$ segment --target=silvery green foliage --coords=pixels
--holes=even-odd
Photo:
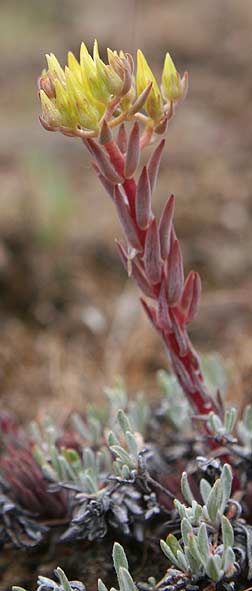
[[[204,381],[208,390],[213,392],[218,390],[224,396],[227,388],[228,382],[228,378],[227,371],[225,368],[224,361],[222,357],[219,353],[214,352],[208,353],[201,356],[201,364],[204,377]]]
[[[243,415],[242,420],[238,422],[237,428],[237,432],[240,440],[244,448],[244,452],[247,453],[251,453],[252,451],[252,405],[247,405],[245,408]]]
[[[143,447],[143,441],[140,435],[135,433],[128,417],[122,409],[118,409],[117,418],[121,431],[117,436],[114,431],[110,431],[108,438],[108,445],[115,459],[113,463],[113,471],[117,477],[126,480],[133,478],[138,468],[138,455]]]
[[[213,412],[210,412],[207,419],[207,423],[208,427],[215,437],[220,440],[225,440],[230,443],[232,443],[236,441],[232,434],[233,434],[234,428],[236,423],[237,415],[237,411],[234,407],[230,407],[232,408],[226,410],[224,416],[223,420],[217,415]]]
[[[118,378],[114,387],[107,387],[103,390],[107,397],[109,404],[109,419],[107,423],[112,429],[119,410],[120,408],[127,413],[131,424],[134,431],[138,432],[144,435],[151,415],[151,411],[150,406],[145,396],[141,391],[137,393],[132,400],[129,400],[123,380]]]
[[[56,444],[59,434],[56,427],[51,419],[46,418],[40,430],[34,422],[32,426],[32,431],[33,437],[36,443],[33,449],[34,456],[36,460],[41,467],[44,474],[50,481],[73,485],[72,487],[89,494],[96,493],[110,471],[112,467],[111,455],[107,447],[101,446],[100,450],[95,452],[88,446],[83,447],[82,454],[73,449],[59,449]]]
[[[181,544],[173,534],[169,534],[166,541],[161,540],[161,547],[164,553],[173,565],[184,573],[201,576],[205,575],[211,580],[218,583],[222,578],[231,576],[235,570],[234,533],[232,525],[224,514],[231,493],[232,473],[229,465],[225,464],[220,478],[216,480],[212,487],[203,477],[200,482],[200,490],[204,505],[200,505],[194,498],[185,471],[181,480],[181,489],[184,497],[190,506],[187,507],[176,499],[174,503],[178,511],[181,521]]]
[[[173,565],[183,572],[193,575],[207,575],[209,579],[215,582],[220,581],[224,576],[231,577],[235,570],[235,555],[233,550],[234,540],[234,535],[233,528],[229,520],[224,516],[221,517],[221,543],[214,546],[212,532],[204,521],[198,528],[193,528],[190,522],[187,518],[182,518],[181,525],[182,545],[173,534],[169,534],[166,541],[161,540],[161,547],[164,553]]]
[[[137,588],[135,584],[129,571],[128,563],[126,555],[123,548],[119,543],[115,542],[113,548],[113,562],[117,577],[119,591],[137,591]],[[98,581],[98,591],[108,591],[108,589],[100,578]],[[111,588],[110,591],[118,591],[117,589]]]
[[[187,507],[175,498],[174,503],[181,519],[186,518],[188,519],[192,526],[199,526],[202,521],[207,523],[216,530],[218,530],[228,502],[230,498],[232,485],[232,472],[230,467],[228,464],[224,464],[221,475],[215,482],[213,486],[206,480],[203,477],[200,482],[200,490],[204,505],[201,505],[195,500],[191,490],[186,472],[182,473],[181,484],[181,490],[183,495],[190,507]]]
[[[175,429],[184,430],[186,431],[190,429],[191,425],[191,411],[187,400],[184,395],[182,388],[181,388],[175,375],[169,373],[163,370],[160,370],[157,375],[157,381],[163,395],[159,413],[166,417],[171,426]]]
[[[118,590],[113,588],[109,591],[137,591],[137,588],[130,574],[126,555],[123,548],[119,543],[115,542],[113,548],[113,560],[118,582]],[[36,591],[85,591],[85,585],[79,581],[69,581],[63,570],[58,567],[55,571],[55,575],[59,581],[58,583],[48,577],[39,576],[37,583],[37,587]],[[106,586],[100,578],[98,581],[98,591],[108,591]],[[12,587],[12,591],[27,591],[24,588],[17,586]]]
[[[72,421],[73,425],[77,432],[83,440],[87,444],[91,446],[95,445],[96,446],[100,445],[103,438],[104,432],[104,428],[102,419],[98,413],[98,409],[90,406],[87,411],[85,418],[85,423],[79,414],[74,413],[72,417]]]
[[[209,429],[217,439],[226,441],[228,443],[238,443],[238,448],[242,455],[246,456],[252,452],[252,405],[247,405],[244,410],[242,418],[236,425],[237,417],[237,410],[233,407],[225,411],[224,418],[223,420],[213,412],[209,413],[207,423]],[[234,436],[235,431],[237,431],[238,439]]]
[[[55,575],[59,582],[56,582],[48,577],[40,576],[38,578],[36,591],[85,591],[85,585],[79,581],[69,581],[64,572],[59,566],[55,571]],[[12,587],[12,591],[28,591],[18,586]]]
[[[175,375],[160,369],[157,375],[158,384],[163,395],[160,411],[167,419],[173,428],[185,431],[191,429],[191,419],[192,411],[181,387]],[[210,353],[202,356],[202,369],[204,377],[204,381],[209,391],[219,391],[224,394],[227,386],[227,377],[223,361],[220,355],[216,353]]]

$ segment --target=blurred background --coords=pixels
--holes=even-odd
[[[201,351],[219,350],[231,373],[230,397],[251,397],[252,373],[252,205],[251,192],[252,182],[251,159],[252,136],[251,97],[252,92],[251,61],[252,2],[232,0],[156,0],[91,0],[0,0],[0,79],[1,83],[0,138],[0,385],[1,407],[12,410],[24,420],[46,412],[66,416],[72,407],[82,409],[87,401],[100,395],[104,386],[113,384],[115,375],[122,375],[130,392],[142,389],[156,396],[156,369],[167,366],[165,351],[141,310],[136,289],[127,278],[117,257],[113,238],[120,235],[120,229],[111,203],[97,182],[81,142],[47,132],[38,124],[39,105],[36,93],[36,80],[45,64],[44,53],[54,52],[63,65],[69,48],[77,55],[83,39],[91,50],[94,38],[98,39],[103,57],[107,46],[134,52],[141,47],[156,74],[160,76],[165,52],[169,50],[179,71],[190,70],[190,88],[187,100],[179,109],[168,130],[166,148],[155,198],[155,207],[158,212],[169,192],[176,194],[176,229],[182,244],[186,269],[194,268],[202,274],[203,296],[201,311],[192,328],[193,341]]]

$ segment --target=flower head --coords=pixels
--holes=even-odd
[[[169,61],[167,55],[164,67],[162,82],[162,92],[142,52],[138,51],[136,77],[134,73],[134,61],[131,55],[120,51],[107,50],[108,64],[101,59],[97,41],[94,42],[93,56],[89,52],[85,44],[81,44],[79,61],[69,51],[67,64],[63,70],[54,54],[46,55],[48,69],[43,71],[39,81],[39,93],[42,109],[41,123],[47,130],[54,131],[58,130],[67,135],[85,138],[99,136],[104,119],[111,129],[126,120],[141,119],[147,126],[158,130],[167,115],[171,101],[178,101],[183,95],[183,82]]]

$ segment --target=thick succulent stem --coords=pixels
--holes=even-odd
[[[138,124],[134,123],[128,141],[121,141],[125,130],[121,130],[121,136],[117,143],[112,137],[103,147],[114,173],[120,177],[119,183],[114,180],[99,156],[96,161],[98,175],[114,200],[119,218],[126,236],[127,245],[117,242],[120,256],[126,268],[145,296],[152,299],[155,305],[150,305],[148,301],[142,300],[144,308],[153,325],[164,341],[173,370],[191,406],[197,414],[206,415],[212,411],[219,415],[218,404],[207,390],[201,370],[199,358],[192,345],[187,332],[187,324],[195,317],[200,299],[200,279],[197,273],[190,272],[185,282],[184,278],[182,254],[175,232],[173,224],[174,197],[170,196],[165,206],[159,224],[151,209],[151,194],[155,188],[164,141],[162,140],[153,152],[148,164],[144,167],[138,181],[135,180],[135,172],[138,166],[142,142],[140,137]]]

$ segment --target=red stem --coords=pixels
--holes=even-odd
[[[112,140],[106,144],[105,143],[105,148],[115,169],[118,173],[118,174],[124,178],[123,187],[128,198],[129,205],[132,218],[136,221],[135,205],[136,187],[136,183],[133,178],[127,179],[124,177],[124,173],[125,159],[122,153],[116,144],[114,140]]]
[[[179,337],[173,329],[167,331],[160,327],[156,312],[153,312],[153,316],[149,315],[156,329],[162,337],[168,350],[172,367],[177,378],[191,405],[196,412],[201,415],[206,415],[212,411],[220,415],[217,403],[213,400],[204,383],[204,379],[202,374],[198,357],[191,343],[183,320],[180,316],[178,307],[177,322],[184,345],[184,350],[181,352],[181,345],[178,340]],[[116,171],[124,180],[122,184],[128,199],[131,216],[135,223],[141,243],[144,246],[146,232],[139,229],[136,222],[135,202],[136,190],[136,183],[134,178],[126,179],[124,175],[125,158],[113,139],[104,146]],[[154,286],[154,299],[158,300],[161,284]],[[139,256],[136,260],[140,268],[145,272],[142,260]],[[212,441],[214,448],[216,442]]]

